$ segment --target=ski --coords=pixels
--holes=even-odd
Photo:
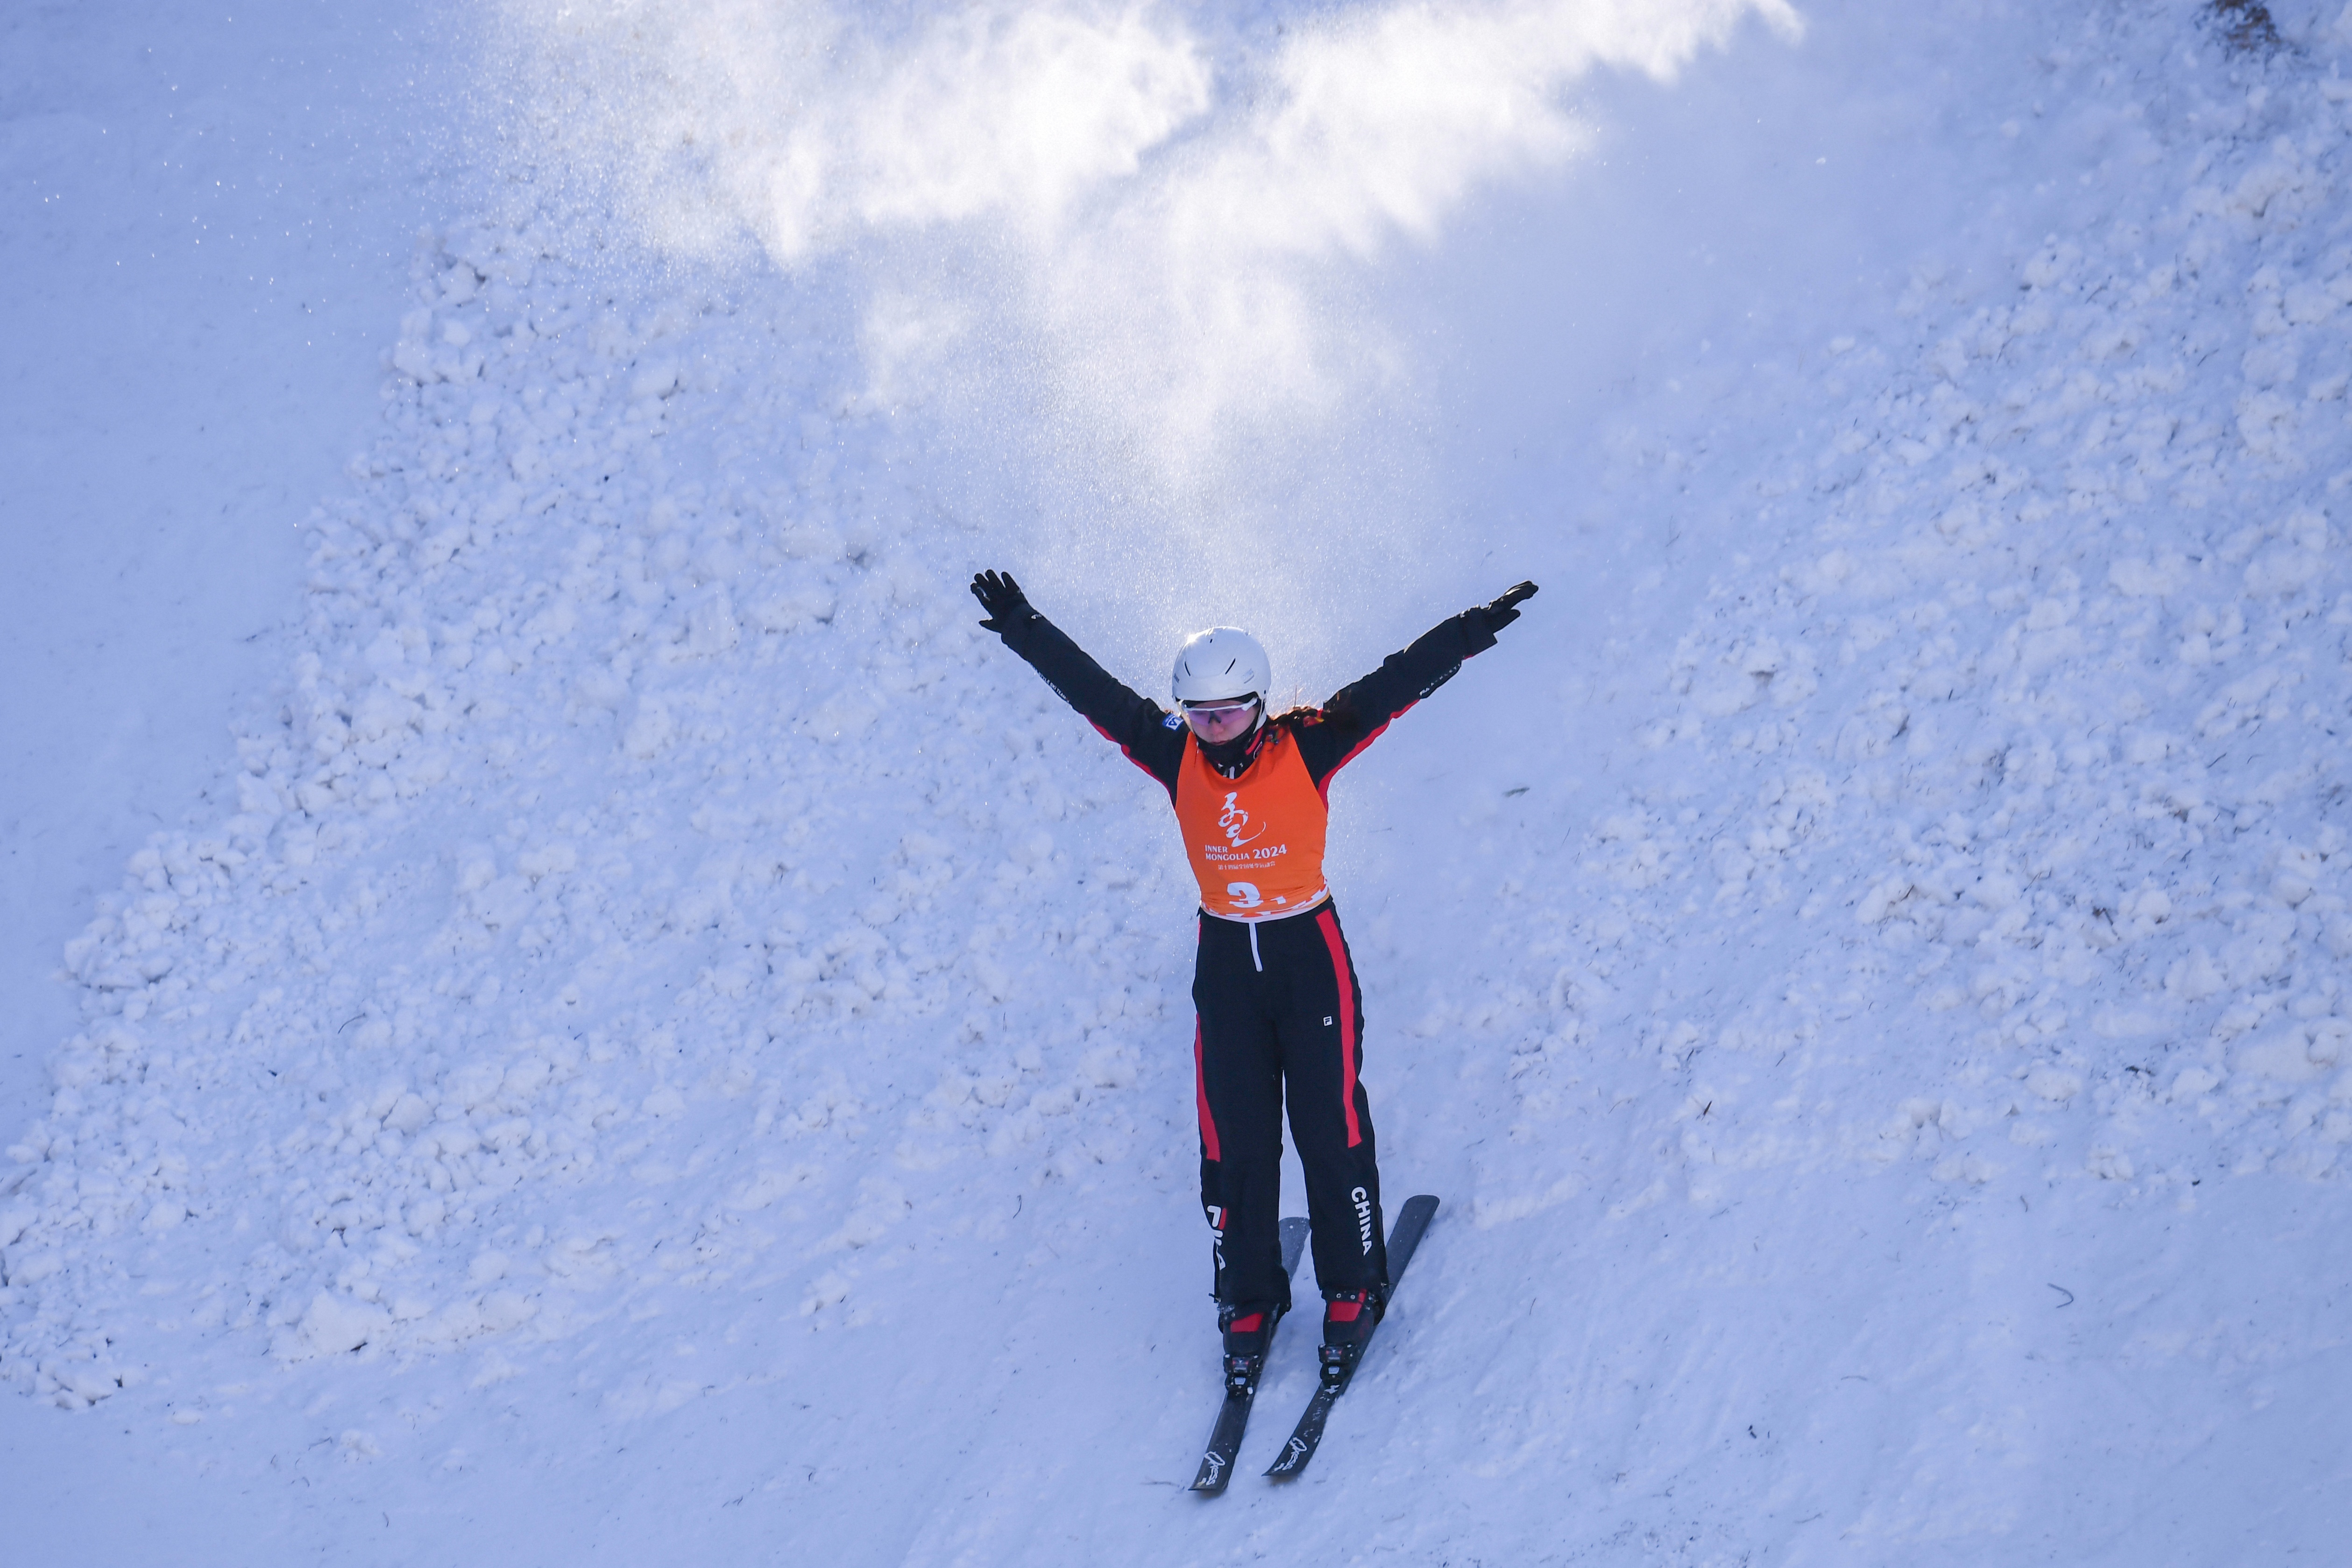
[[[1264,1473],[1272,1479],[1288,1479],[1302,1474],[1318,1447],[1333,1405],[1347,1389],[1370,1338],[1354,1358],[1323,1366],[1317,1390],[1275,1463]],[[1434,1195],[1422,1194],[1406,1200],[1387,1242],[1391,1300],[1440,1202]]]
[[[1191,1489],[1212,1497],[1225,1490],[1243,1438],[1257,1385],[1254,1380],[1246,1390],[1227,1392]],[[1282,1263],[1286,1274],[1295,1274],[1308,1236],[1309,1223],[1305,1217],[1295,1216],[1282,1219],[1279,1229]]]

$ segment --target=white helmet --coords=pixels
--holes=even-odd
[[[1171,697],[1177,704],[1252,696],[1265,699],[1271,686],[1270,661],[1262,645],[1247,632],[1229,627],[1217,627],[1195,634],[1183,644],[1175,660],[1171,679]]]

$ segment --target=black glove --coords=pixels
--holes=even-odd
[[[971,584],[971,591],[989,614],[980,624],[984,628],[1000,633],[1023,626],[1039,617],[1015,580],[1008,574],[989,571],[977,574]]]
[[[1520,616],[1518,604],[1537,595],[1538,585],[1531,582],[1522,582],[1488,604],[1465,612],[1464,618],[1475,632],[1484,632],[1486,644],[1490,646],[1495,635]]]

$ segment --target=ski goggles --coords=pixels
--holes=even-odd
[[[1181,706],[1187,718],[1213,723],[1250,712],[1257,707],[1258,700],[1254,697],[1236,701],[1227,700],[1195,702],[1185,701]]]

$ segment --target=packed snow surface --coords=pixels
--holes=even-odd
[[[77,1011],[68,989],[49,984],[59,950],[149,834],[218,787],[235,753],[225,718],[240,694],[274,683],[286,667],[306,547],[296,524],[332,486],[377,407],[378,359],[420,217],[438,211],[431,121],[393,111],[439,84],[432,10],[391,16],[291,0],[257,0],[233,11],[104,3],[10,7],[0,25],[0,274],[9,331],[5,420],[0,420],[0,523],[9,552],[0,580],[0,984],[10,1003],[0,1083],[13,1122]]]
[[[382,417],[299,524],[309,562],[278,667],[233,703],[235,768],[139,853],[61,960],[80,1013],[0,1165],[0,1374],[13,1389],[10,1526],[47,1557],[129,1561],[168,1516],[176,1560],[772,1558],[843,1562],[2199,1563],[2332,1557],[2344,1541],[2352,921],[2348,125],[2352,14],[2316,5],[1785,5],[1777,0],[1285,7],[556,6],[516,0],[472,34],[481,89],[451,121],[468,164],[381,321]],[[1215,1401],[1187,1019],[1191,901],[1163,798],[984,631],[962,584],[976,566],[1013,568],[1045,613],[1141,690],[1192,626],[1247,623],[1310,700],[1520,576],[1545,585],[1517,626],[1354,763],[1334,791],[1332,878],[1366,984],[1366,1066],[1391,1193],[1444,1197],[1411,1279],[1302,1483],[1183,1494]],[[1276,1349],[1243,1468],[1263,1468],[1312,1382],[1311,1327]],[[159,1511],[87,1517],[130,1474]]]

